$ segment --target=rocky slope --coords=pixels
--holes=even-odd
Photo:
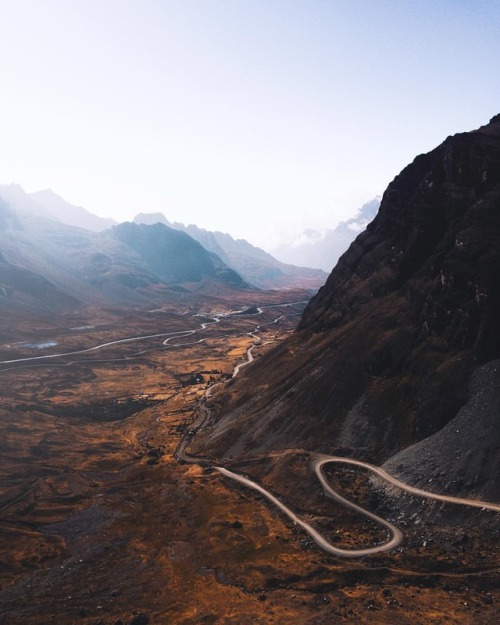
[[[290,447],[349,453],[381,462],[426,438],[425,450],[436,460],[414,471],[412,453],[401,453],[395,462],[408,479],[428,481],[429,474],[450,473],[450,466],[467,453],[477,460],[459,465],[455,481],[446,480],[450,492],[473,491],[491,497],[496,487],[492,477],[499,469],[498,393],[486,390],[498,380],[493,373],[484,374],[477,368],[500,357],[500,115],[488,124],[478,130],[449,137],[435,151],[419,156],[398,175],[385,192],[378,215],[341,258],[325,285],[307,307],[294,336],[232,382],[227,391],[216,396],[219,418],[195,439],[194,452],[218,457],[241,456]],[[461,429],[474,413],[472,432],[489,433],[487,446],[483,434],[449,438],[449,428]],[[484,470],[477,472],[477,462],[481,462]]]
[[[457,491],[465,494],[474,492],[477,485],[481,485],[482,496],[494,501],[498,501],[500,492],[500,475],[498,458],[500,454],[498,432],[500,409],[500,360],[493,360],[479,367],[471,377],[468,401],[445,427],[429,437],[403,450],[388,460],[384,465],[387,470],[404,481],[409,481],[428,490],[429,486],[437,492]]]

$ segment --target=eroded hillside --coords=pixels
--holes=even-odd
[[[266,356],[248,375],[216,398],[219,417],[209,430],[196,437],[195,452],[216,457],[234,458],[291,447],[326,452],[339,451],[381,462],[403,449],[439,431],[449,423],[469,400],[469,380],[477,367],[500,357],[500,116],[478,130],[449,137],[436,150],[418,157],[397,176],[384,194],[378,215],[344,254],[319,293],[309,302],[295,335]],[[465,493],[467,489],[492,494],[488,483],[499,462],[498,426],[485,447],[480,437],[450,440],[453,453],[441,449],[442,461],[449,467],[453,459],[467,453],[480,458],[491,469],[476,475],[473,463],[461,465],[460,478],[447,484],[451,491]],[[476,429],[482,430],[482,416],[476,417]]]

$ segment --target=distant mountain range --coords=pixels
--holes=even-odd
[[[80,305],[143,305],[172,298],[174,293],[185,292],[213,283],[215,289],[249,289],[250,287],[237,273],[214,254],[206,250],[190,236],[161,224],[147,226],[125,223],[100,232],[94,232],[55,221],[30,211],[34,202],[33,198],[15,188],[15,193],[6,194],[10,199],[9,204],[0,196],[0,306],[13,308],[22,307],[36,311],[65,309]]]
[[[73,226],[87,229],[91,231],[100,232],[118,223],[114,220],[100,217],[91,213],[84,208],[73,205],[67,202],[60,196],[50,189],[43,190],[32,193],[26,193],[20,185],[11,184],[9,185],[0,185],[0,196],[23,214],[29,214],[54,220]]]
[[[183,232],[199,243],[209,252],[218,256],[222,263],[241,275],[244,281],[257,288],[266,289],[300,288],[316,290],[323,284],[327,276],[322,270],[290,265],[276,260],[273,256],[241,239],[235,240],[228,234],[203,230],[194,225],[185,226],[179,223],[170,223],[162,213],[145,214],[141,213],[133,220],[137,224],[153,225],[160,223],[174,230]],[[0,196],[22,217],[48,219],[66,225],[84,229],[91,232],[103,232],[118,223],[113,220],[99,217],[82,208],[71,204],[49,189],[33,193],[26,193],[18,184],[0,185]]]
[[[177,230],[187,233],[209,251],[216,254],[229,266],[236,270],[246,281],[259,288],[266,289],[295,288],[307,288],[316,289],[323,284],[327,276],[322,270],[288,264],[279,261],[270,254],[242,239],[234,239],[228,234],[216,231],[209,231],[199,228],[195,225],[186,225],[176,222],[170,223],[162,213],[140,213],[134,219],[134,223],[149,224],[161,223]]]
[[[380,206],[380,196],[363,205],[353,218],[339,223],[336,228],[322,231],[307,229],[297,237],[272,249],[273,254],[282,261],[293,264],[302,264],[308,267],[320,268],[328,272],[334,267],[340,257],[348,248],[357,235],[364,231],[366,227],[375,217]]]

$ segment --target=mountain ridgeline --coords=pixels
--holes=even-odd
[[[25,309],[35,313],[69,309],[81,306],[124,305],[140,306],[171,299],[185,293],[202,288],[209,292],[218,292],[222,289],[247,290],[251,287],[215,254],[209,252],[190,236],[160,224],[149,226],[124,223],[98,233],[66,224],[31,211],[34,200],[15,187],[8,190],[9,204],[0,197],[0,306],[4,309]]]
[[[173,293],[199,293],[200,288],[207,294],[217,295],[222,290],[283,289],[318,290],[328,275],[320,270],[283,264],[264,251],[243,240],[235,240],[228,234],[203,230],[192,225],[170,224],[162,214],[139,214],[134,223],[117,224],[112,220],[99,217],[80,207],[72,205],[50,190],[27,194],[18,184],[0,185],[0,252],[2,256],[2,273],[0,277],[0,307],[14,309],[27,308],[31,312],[45,312],[90,305],[145,305],[174,297]]]
[[[114,227],[112,231],[114,237],[124,243],[138,254],[155,274],[168,282],[198,282],[207,277],[213,278],[238,287],[244,287],[248,286],[236,272],[228,267],[216,254],[208,252],[202,245],[186,234],[170,228],[160,223],[149,225],[131,223],[127,222]]]
[[[242,239],[235,239],[228,234],[216,231],[208,231],[191,224],[187,226],[178,222],[170,223],[162,213],[140,213],[134,219],[134,223],[153,225],[157,223],[161,223],[187,234],[200,243],[204,248],[218,256],[229,266],[235,269],[247,282],[262,289],[303,288],[317,289],[324,283],[327,277],[326,273],[320,269],[293,265],[281,262],[268,253]]]
[[[231,382],[227,390],[216,395],[218,418],[195,438],[193,452],[214,457],[243,457],[290,447],[362,457],[387,464],[393,472],[418,485],[428,485],[449,492],[499,498],[500,487],[500,116],[494,117],[486,127],[449,137],[437,149],[418,157],[395,178],[383,196],[379,213],[341,258],[325,284],[307,306],[295,334]]]

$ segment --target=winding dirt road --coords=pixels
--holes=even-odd
[[[448,496],[425,491],[402,482],[379,467],[368,463],[344,457],[320,455],[313,463],[313,468],[326,494],[333,499],[383,526],[389,531],[390,537],[386,542],[371,547],[356,549],[343,549],[335,546],[323,535],[307,522],[302,519],[280,500],[266,489],[252,480],[223,467],[213,467],[223,475],[246,486],[255,490],[263,495],[283,512],[297,525],[307,532],[320,548],[327,552],[340,557],[356,558],[392,550],[400,545],[403,539],[403,534],[401,530],[385,519],[365,509],[342,496],[333,489],[323,471],[323,467],[332,463],[348,464],[364,468],[379,476],[393,486],[417,496],[449,503],[479,508],[496,512],[500,512],[500,505],[482,501]]]
[[[334,463],[348,464],[363,468],[373,473],[392,486],[417,496],[444,502],[500,512],[500,505],[482,501],[437,494],[411,486],[399,480],[381,468],[362,461],[339,456],[317,455],[312,465],[326,495],[381,525],[387,529],[389,537],[386,542],[369,547],[357,549],[343,549],[335,546],[323,535],[311,525],[302,519],[272,493],[251,479],[220,466],[211,466],[219,473],[256,491],[263,495],[284,513],[297,525],[307,532],[320,548],[327,552],[340,557],[356,558],[391,550],[400,545],[403,539],[403,533],[393,524],[343,497],[332,488],[324,472],[324,466]],[[246,311],[233,311],[235,312],[214,316],[211,321],[201,323],[199,328],[195,329],[130,337],[100,344],[83,350],[0,361],[0,365],[39,362],[41,367],[43,362],[60,357],[72,356],[90,353],[107,347],[155,338],[163,338],[162,345],[167,348],[172,340],[191,336],[220,321],[234,315],[244,315]],[[186,451],[194,435],[205,423],[211,413],[205,402],[211,398],[213,388],[224,383],[218,382],[207,389],[204,400],[201,405],[200,415],[191,428],[188,435],[182,439],[175,454],[180,461],[209,465],[206,460],[188,455]],[[254,360],[252,351],[261,339],[255,334],[261,327],[278,323],[283,315],[268,323],[259,325],[251,332],[246,333],[255,339],[255,343],[247,350],[247,360],[236,366],[233,372],[233,378]],[[291,302],[293,303],[270,305],[257,308],[257,312],[248,314],[255,315],[261,314],[264,308],[299,305],[305,302]],[[192,343],[183,343],[173,345],[179,347],[205,341],[204,337]],[[78,360],[64,365],[67,366],[86,361]],[[132,355],[136,356],[151,350],[145,350]]]
[[[364,468],[374,473],[390,484],[402,490],[417,496],[453,504],[479,508],[496,512],[500,512],[500,505],[475,499],[461,498],[439,494],[428,491],[406,484],[379,467],[365,462],[348,458],[335,456],[321,456],[313,465],[317,475],[326,491],[327,478],[324,476],[323,467],[330,463],[338,463],[349,464]]]
[[[375,514],[342,496],[332,488],[324,472],[324,467],[331,463],[348,464],[366,469],[396,488],[420,497],[449,503],[500,512],[500,505],[479,500],[460,498],[430,492],[404,483],[381,468],[366,462],[345,457],[317,454],[312,466],[327,496],[388,529],[389,537],[387,541],[373,546],[356,549],[344,549],[336,546],[310,524],[301,518],[289,507],[269,491],[256,482],[225,467],[211,465],[204,459],[191,456],[187,453],[187,449],[194,435],[204,426],[210,415],[210,410],[207,405],[207,400],[211,399],[213,387],[225,384],[225,382],[218,382],[206,390],[205,397],[200,406],[200,414],[191,428],[188,435],[182,439],[175,454],[179,461],[210,466],[224,476],[258,492],[264,496],[310,536],[321,549],[336,556],[347,558],[358,558],[394,549],[402,543],[404,536],[401,530],[389,521]],[[247,349],[247,360],[234,368],[233,378],[246,366],[253,361],[252,351],[256,344]],[[268,325],[279,322],[279,317],[272,322],[262,325]],[[252,332],[248,334],[259,340]],[[258,326],[253,332],[258,331],[262,326]],[[303,451],[295,450],[296,453],[305,453]]]
[[[223,467],[215,467],[221,474],[245,485],[261,493],[284,513],[297,525],[307,532],[320,548],[327,552],[340,557],[361,557],[392,549],[396,547],[402,542],[403,536],[402,532],[396,527],[384,519],[366,510],[342,497],[337,493],[328,485],[324,486],[326,492],[335,499],[386,527],[392,535],[390,540],[385,543],[371,547],[351,550],[343,549],[335,546],[311,525],[303,520],[281,501],[267,490],[258,484],[247,478],[231,471]]]

